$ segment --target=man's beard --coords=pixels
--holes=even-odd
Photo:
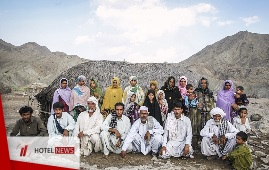
[[[221,123],[220,119],[219,121],[214,121],[215,125],[217,125],[217,126],[221,124]]]
[[[147,118],[141,118],[141,122],[146,122],[147,120]]]
[[[29,123],[30,122],[30,118],[28,119],[24,119],[22,120],[26,123]]]
[[[96,109],[89,109],[88,112],[95,112]]]

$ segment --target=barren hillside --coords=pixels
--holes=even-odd
[[[30,42],[19,46],[15,46],[4,41],[0,39],[0,81],[2,85],[9,86],[15,88],[28,85],[35,82],[47,84],[49,85],[61,72],[78,64],[85,62],[87,60],[82,59],[77,56],[68,55],[64,53],[60,52],[51,52],[46,46],[41,46],[34,42]]]

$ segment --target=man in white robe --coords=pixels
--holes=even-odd
[[[58,102],[57,102],[53,104],[53,110],[54,114],[51,115],[48,120],[47,127],[49,135],[48,146],[49,147],[66,145],[70,145],[72,141],[73,131],[75,127],[75,122],[72,116],[66,112],[63,112],[64,106],[62,103]]]
[[[110,151],[117,154],[121,153],[121,149],[124,141],[131,127],[130,119],[127,116],[123,115],[124,108],[124,104],[122,103],[116,103],[115,106],[115,111],[108,115],[101,127],[102,131],[100,135],[103,146],[103,151],[105,156],[108,156]],[[128,150],[131,150],[131,144]]]
[[[193,151],[191,143],[192,141],[192,128],[190,119],[182,114],[183,110],[182,103],[179,101],[174,103],[173,110],[172,114],[169,114],[166,121],[165,125],[162,148],[159,153],[161,158],[170,158],[171,156],[176,157],[180,157],[184,158],[189,157],[193,158]]]
[[[211,156],[217,155],[219,157],[225,157],[228,152],[232,151],[232,150],[236,144],[236,136],[237,132],[239,132],[230,122],[222,118],[226,115],[223,110],[217,107],[216,108],[211,109],[210,114],[213,119],[208,120],[206,124],[202,130],[201,129],[200,134],[203,138],[201,144],[201,151],[203,155],[204,155],[210,160],[215,158]]]
[[[101,150],[102,150],[102,146],[101,142],[100,137],[101,126],[103,122],[103,117],[98,106],[98,100],[94,97],[92,96],[87,100],[88,110],[83,112],[79,114],[75,127],[74,134],[74,136],[79,138],[80,140],[81,147],[80,152],[81,150],[81,155],[87,156],[90,155],[94,148],[95,153]]]
[[[139,112],[139,116],[140,118],[135,121],[130,130],[124,142],[121,153],[121,157],[125,158],[126,154],[126,151],[130,144],[132,144],[133,150],[135,152],[141,152],[145,155],[152,151],[152,155],[155,156],[157,155],[159,149],[162,145],[162,135],[164,131],[163,128],[157,120],[153,117],[147,115],[149,114],[148,109],[146,106],[141,106]]]

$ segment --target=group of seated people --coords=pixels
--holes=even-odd
[[[170,76],[160,91],[156,87],[156,81],[152,83],[155,87],[148,90],[144,99],[141,87],[137,86],[137,78],[133,76],[130,79],[130,86],[120,93],[117,92],[120,86],[119,79],[114,77],[111,86],[107,88],[102,105],[99,103],[100,96],[95,88],[93,93],[86,95],[85,77],[81,76],[78,79],[78,85],[71,90],[67,85],[67,79],[62,79],[60,88],[55,91],[53,101],[52,113],[48,120],[47,128],[50,139],[49,146],[56,146],[61,142],[63,137],[68,137],[68,140],[80,141],[80,154],[84,156],[90,155],[93,151],[97,152],[102,151],[106,157],[112,152],[125,157],[127,152],[140,152],[145,155],[151,152],[153,156],[159,156],[160,158],[181,157],[182,159],[194,157],[194,150],[192,145],[195,134],[200,140],[201,153],[210,160],[216,156],[224,160],[228,158],[232,160],[234,167],[240,167],[249,168],[252,162],[250,152],[246,144],[248,131],[250,127],[244,125],[248,124],[247,113],[247,109],[236,106],[229,106],[238,113],[232,120],[228,119],[224,109],[219,107],[215,107],[213,93],[208,88],[208,79],[202,78],[199,82],[198,88],[194,90],[192,85],[187,84],[187,78],[183,75],[179,81],[180,87],[175,86],[175,78]],[[22,119],[18,120],[10,135],[15,137],[19,132],[21,136],[42,136],[46,134],[46,129],[39,117],[32,116],[33,109],[25,105],[19,112],[21,115]],[[227,95],[228,93],[218,94],[218,98]],[[66,91],[71,92],[69,100]],[[233,93],[234,101],[238,95]],[[96,81],[92,79],[91,83],[95,83],[96,88]],[[87,95],[86,105],[84,99]],[[229,81],[225,81],[225,87],[227,82],[231,84]],[[115,104],[111,108],[111,103]],[[76,106],[80,110],[75,110]],[[117,97],[120,101],[115,100]]]

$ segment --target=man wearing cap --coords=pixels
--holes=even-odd
[[[230,122],[222,118],[226,115],[223,110],[217,107],[215,108],[211,109],[210,114],[213,119],[208,120],[206,124],[202,130],[201,129],[200,134],[203,138],[201,144],[201,150],[202,154],[206,156],[209,160],[213,159],[212,155],[213,156],[217,155],[219,157],[225,157],[228,152],[232,151],[232,150],[236,144],[236,134],[238,131]]]
[[[123,95],[122,102],[125,103],[126,103],[127,97],[128,95],[129,97],[129,93],[134,93],[136,96],[136,98],[135,102],[137,103],[141,106],[142,106],[144,102],[145,96],[143,89],[137,84],[137,80],[138,81],[136,76],[131,76],[129,79],[130,85],[125,88]]]
[[[132,150],[135,152],[141,152],[145,155],[152,151],[152,155],[155,156],[157,155],[159,149],[162,145],[162,135],[164,131],[163,128],[157,120],[153,117],[147,115],[149,114],[148,109],[146,106],[141,106],[139,110],[139,116],[140,118],[135,121],[130,130],[124,142],[121,153],[121,157],[125,158],[126,154],[126,151],[130,144],[132,144],[133,148]]]
[[[190,119],[182,114],[183,110],[182,102],[179,100],[174,102],[173,111],[172,111],[167,118],[165,125],[162,148],[159,153],[161,158],[170,158],[171,156],[176,157],[182,157],[182,159],[189,157],[193,158],[192,153],[193,155],[193,151],[191,143],[192,143],[192,128]]]
[[[117,154],[121,153],[121,148],[123,144],[123,142],[127,135],[131,127],[130,119],[127,116],[123,115],[124,108],[124,104],[120,102],[115,104],[115,109],[112,113],[107,116],[101,127],[102,131],[100,135],[103,146],[103,151],[105,156],[108,156],[110,151]]]
[[[90,155],[93,149],[96,153],[102,149],[102,146],[99,134],[100,134],[102,122],[103,122],[103,117],[98,106],[98,100],[94,97],[92,96],[87,100],[88,110],[83,112],[79,114],[76,125],[75,124],[74,136],[79,138],[81,143],[81,155],[87,156]]]

